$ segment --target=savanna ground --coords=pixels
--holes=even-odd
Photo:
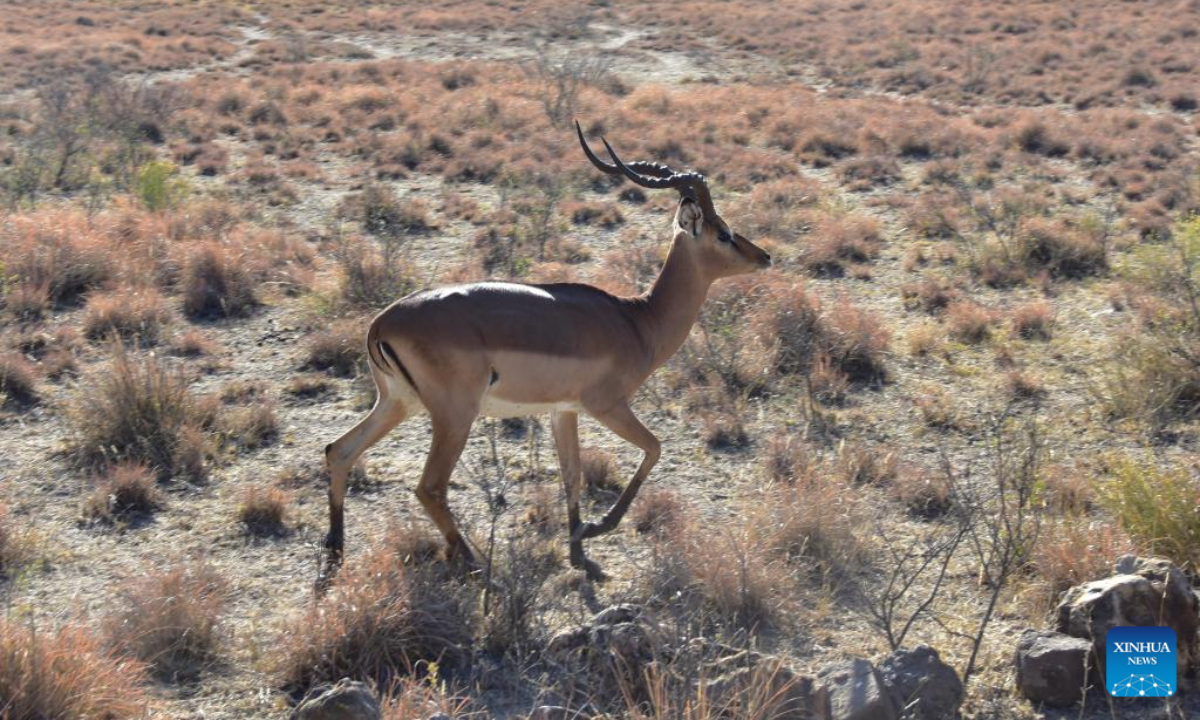
[[[894,645],[931,644],[968,679],[968,717],[1039,717],[1013,690],[1010,655],[1022,628],[1047,626],[1059,591],[1107,572],[1122,552],[1158,552],[1191,569],[1200,556],[1197,412],[1200,401],[1200,180],[1197,151],[1200,2],[698,2],[487,3],[139,2],[0,2],[1,436],[8,460],[0,471],[0,694],[7,717],[282,717],[309,686],[355,674],[388,691],[388,716],[520,715],[543,703],[630,716],[715,716],[684,691],[652,701],[558,669],[541,651],[550,635],[617,601],[644,604],[677,633],[775,652],[800,671],[849,654],[880,658]],[[464,580],[435,557],[432,528],[412,493],[429,439],[428,421],[411,419],[371,451],[354,479],[348,504],[347,569],[324,600],[312,594],[326,518],[322,447],[354,423],[373,401],[360,344],[371,314],[412,289],[479,278],[589,282],[622,294],[646,290],[666,252],[675,198],[600,176],[578,152],[572,118],[624,154],[706,172],[720,213],[777,258],[772,271],[717,284],[688,344],[641,391],[634,408],[664,442],[663,457],[622,529],[588,545],[612,579],[594,586],[565,563],[565,515],[547,423],[480,422],[453,480],[451,504],[487,561],[489,580]],[[587,512],[600,513],[639,461],[636,451],[585,422]],[[1197,712],[1196,699],[1118,708],[1096,694],[1069,716],[1180,716]]]

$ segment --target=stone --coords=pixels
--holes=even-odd
[[[1117,560],[1114,570],[1119,574],[1137,575],[1148,580],[1162,599],[1162,616],[1166,621],[1159,624],[1167,625],[1176,630],[1180,673],[1185,669],[1200,670],[1200,639],[1197,634],[1200,627],[1200,602],[1188,576],[1183,570],[1166,558],[1144,558],[1126,554]]]
[[[584,713],[560,706],[551,706],[547,705],[537,707],[528,715],[527,720],[583,720],[588,716]]]
[[[1015,655],[1015,662],[1017,673],[1017,686],[1022,695],[1034,703],[1041,703],[1055,707],[1068,707],[1082,699],[1089,684],[1093,684],[1098,675],[1092,677],[1093,682],[1089,683],[1093,646],[1090,640],[1051,631],[1031,630],[1025,631],[1018,644]]]
[[[818,672],[815,682],[818,716],[826,720],[898,720],[899,715],[891,697],[884,686],[879,671],[867,660],[860,658],[853,658],[827,665]]]
[[[381,716],[380,704],[371,689],[364,683],[344,678],[334,685],[314,688],[297,707],[292,716],[293,720],[379,720]]]
[[[713,678],[704,682],[705,695],[716,708],[760,708],[766,716],[778,720],[824,720],[824,716],[819,715],[814,696],[814,682],[812,678],[798,674],[777,658],[749,651],[744,651],[725,657],[707,666],[705,675]],[[763,701],[770,698],[770,708],[762,708]]]
[[[1175,630],[1178,640],[1179,675],[1188,674],[1195,666],[1198,617],[1195,597],[1188,584],[1186,592],[1177,578],[1184,577],[1181,570],[1177,576],[1173,567],[1165,569],[1156,564],[1133,561],[1121,564],[1142,574],[1121,574],[1076,586],[1066,592],[1057,609],[1056,631],[1078,638],[1091,640],[1095,648],[1095,659],[1102,672],[1105,653],[1105,639],[1110,628],[1126,626],[1169,626]]]
[[[959,709],[964,699],[964,687],[956,671],[941,660],[937,651],[925,644],[909,650],[901,649],[894,652],[881,663],[879,668],[883,683],[900,715],[904,720],[954,720],[959,717]]]

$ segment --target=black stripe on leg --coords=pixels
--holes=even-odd
[[[405,379],[415,390],[417,387],[413,378],[392,347],[385,341],[380,341],[379,344],[381,349],[387,356],[392,363],[398,368]]]

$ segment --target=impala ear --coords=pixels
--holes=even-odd
[[[700,237],[703,222],[703,213],[698,203],[690,198],[683,198],[680,202],[675,220],[677,226],[694,237]]]

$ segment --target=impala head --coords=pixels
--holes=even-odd
[[[705,177],[697,172],[677,172],[664,165],[645,161],[623,162],[606,140],[601,138],[613,163],[607,163],[599,159],[588,146],[578,122],[576,122],[577,133],[584,152],[593,165],[607,174],[622,175],[640,186],[654,189],[671,188],[679,192],[681,197],[674,223],[676,244],[687,249],[707,276],[715,278],[742,274],[769,267],[771,263],[770,255],[742,235],[738,234],[716,213]]]

